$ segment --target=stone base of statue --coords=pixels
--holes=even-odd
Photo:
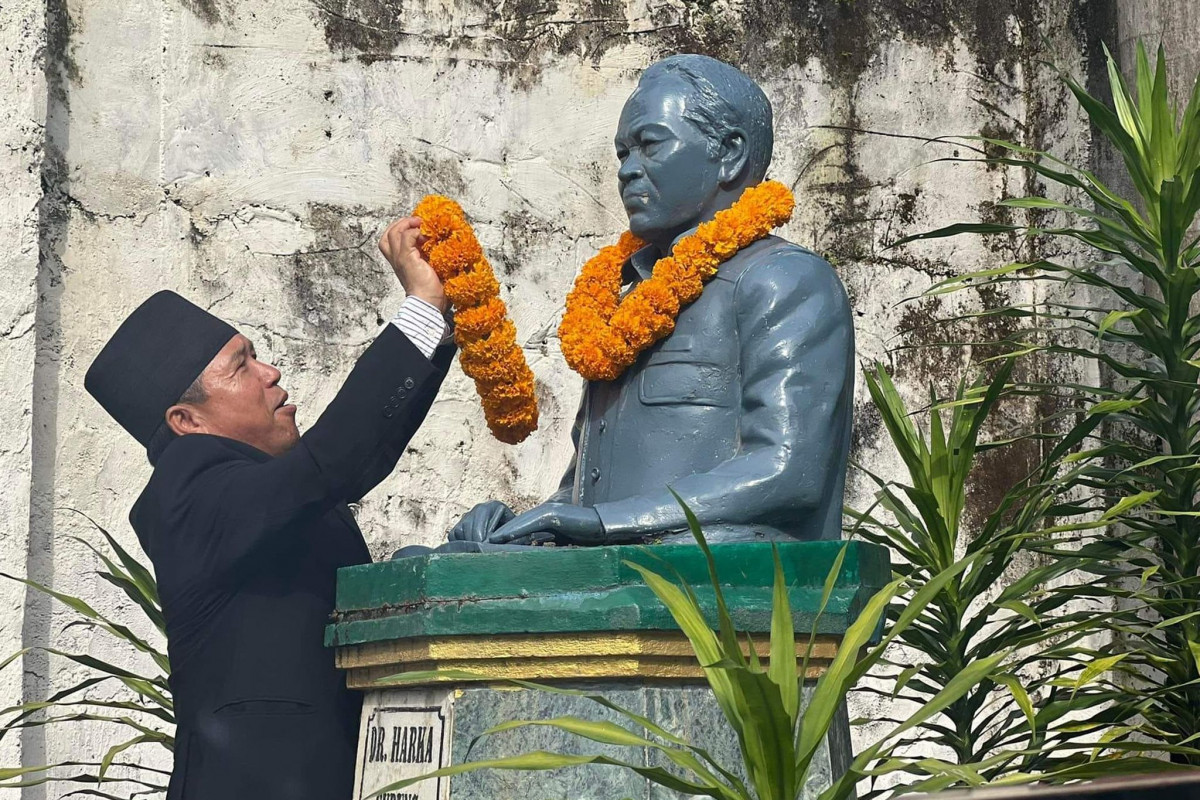
[[[336,616],[326,635],[351,686],[365,690],[354,799],[363,800],[387,784],[466,760],[468,746],[483,730],[505,721],[570,715],[628,724],[620,716],[584,698],[517,688],[506,680],[523,679],[600,694],[705,748],[723,765],[741,772],[736,734],[726,725],[689,645],[665,609],[626,560],[664,572],[663,559],[693,586],[705,609],[712,611],[712,590],[702,552],[693,545],[651,547],[529,548],[522,552],[428,555],[345,569],[339,573]],[[625,770],[607,765],[538,772],[482,771],[422,783],[386,797],[395,800],[535,800],[547,798],[665,800],[681,797]],[[890,569],[885,549],[851,542],[830,601],[817,623],[818,637],[803,680],[809,689],[836,653],[840,637],[867,599],[888,581]],[[739,631],[750,631],[764,661],[768,653],[773,575],[771,545],[757,542],[713,546],[723,590]],[[825,579],[843,542],[788,542],[779,545],[802,655],[813,626]],[[478,742],[469,760],[488,759],[536,750],[607,755],[640,764],[662,763],[656,752],[604,746],[542,726],[501,733]],[[816,796],[850,761],[849,729],[843,708],[817,758],[806,796]],[[397,675],[434,669],[470,672],[481,679],[395,685]]]

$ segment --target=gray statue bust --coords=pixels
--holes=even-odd
[[[476,505],[450,532],[450,541],[519,544],[553,537],[559,544],[596,545],[660,540],[692,542],[683,511],[667,487],[679,494],[700,521],[710,542],[839,538],[852,415],[853,357],[852,317],[844,287],[830,265],[811,251],[771,235],[741,250],[723,264],[697,300],[681,310],[673,333],[649,348],[617,380],[587,383],[573,431],[575,455],[558,491],[543,504],[518,515],[497,500]],[[736,68],[708,57],[680,54],[648,67],[623,109],[615,139],[619,188],[632,232],[649,243],[624,265],[630,285],[648,277],[655,261],[685,235],[736,201],[744,189],[764,180],[773,149],[772,109],[760,86]]]

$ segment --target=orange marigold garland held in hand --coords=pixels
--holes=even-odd
[[[680,309],[700,297],[704,283],[714,277],[720,264],[748,245],[766,236],[772,229],[791,219],[795,198],[785,185],[769,180],[747,189],[736,203],[675,244],[671,254],[656,261],[651,278],[642,281],[621,300],[622,267],[627,258],[646,244],[627,230],[616,245],[607,246],[585,264],[567,299],[566,310],[559,329],[561,349],[569,366],[588,380],[613,380],[623,373],[647,347],[672,332]]]
[[[419,249],[444,283],[446,295],[455,308],[455,339],[461,349],[460,362],[465,373],[475,381],[489,428],[498,440],[512,445],[522,441],[537,427],[538,413],[532,373],[516,340],[516,330],[499,295],[499,284],[460,206],[446,197],[431,195],[424,198],[413,212],[422,222],[421,231],[427,238]]]

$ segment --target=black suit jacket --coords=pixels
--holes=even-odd
[[[323,628],[333,608],[336,569],[370,561],[368,548],[345,503],[357,500],[390,473],[427,412],[453,354],[453,347],[441,347],[430,362],[391,324],[365,352],[326,411],[290,452],[275,459],[246,444],[212,435],[184,435],[167,446],[129,518],[154,565],[165,615],[178,731],[168,800],[347,800],[351,795],[361,697],[348,689],[334,665],[333,651],[323,647]]]

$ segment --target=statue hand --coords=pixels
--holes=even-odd
[[[606,543],[604,528],[598,513],[593,508],[561,503],[546,503],[516,516],[489,536],[487,541],[494,544],[515,543],[527,543],[535,534],[547,532],[553,533],[557,541],[580,545],[597,545]]]
[[[478,504],[465,514],[451,530],[448,537],[448,541],[463,541],[482,542],[505,523],[513,519],[515,514],[504,502],[493,500]]]

